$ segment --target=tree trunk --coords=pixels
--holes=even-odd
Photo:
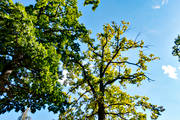
[[[104,97],[103,99],[104,95],[104,90],[103,81],[100,81],[100,90],[102,94],[100,97],[98,104],[98,120],[105,120],[105,112],[104,101]]]
[[[105,120],[105,109],[103,101],[99,101],[98,104],[98,120]]]
[[[6,65],[1,73],[0,78],[0,85],[2,92],[5,92],[6,91],[7,93],[8,89],[9,88],[5,88],[6,84],[8,86],[11,84],[9,80],[8,82],[9,75],[10,76],[14,69],[12,66],[8,65],[7,66]]]
[[[27,114],[29,109],[28,107],[25,111],[25,112],[22,113],[22,120],[27,120],[27,116],[28,118]]]
[[[7,81],[10,75],[13,71],[12,69],[7,69],[6,71],[2,72],[2,74],[0,76],[0,80]]]

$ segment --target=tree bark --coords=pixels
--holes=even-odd
[[[105,120],[105,109],[103,101],[99,101],[98,104],[98,120]]]
[[[12,65],[6,65],[1,73],[0,78],[0,84],[1,92],[7,92],[8,90],[8,88],[6,88],[6,84],[8,86],[11,84],[9,80],[8,79],[12,72],[13,72],[14,68],[13,69]]]
[[[100,90],[102,94],[100,97],[98,104],[98,120],[105,120],[105,113],[104,100],[104,89],[103,82],[101,79],[100,86]]]
[[[7,81],[10,75],[13,71],[13,69],[8,69],[4,72],[2,72],[2,75],[1,73],[0,77],[1,82],[3,79],[3,81]]]
[[[29,110],[29,109],[28,107],[25,111],[25,112],[22,113],[22,120],[27,120],[27,116],[28,118],[27,114]]]

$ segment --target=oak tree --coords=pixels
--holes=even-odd
[[[153,54],[148,55],[144,55],[143,48],[147,47],[145,46],[143,41],[138,41],[129,39],[124,35],[127,30],[129,23],[122,21],[120,26],[114,23],[105,25],[103,28],[104,32],[97,34],[97,40],[91,39],[90,40],[88,36],[82,40],[87,45],[87,49],[78,55],[73,53],[69,53],[70,58],[68,62],[70,62],[72,66],[64,64],[64,68],[68,69],[68,76],[65,83],[68,83],[69,87],[67,94],[69,96],[69,100],[70,106],[66,110],[66,112],[59,115],[60,120],[72,119],[87,120],[96,120],[94,119],[103,120],[144,120],[148,119],[148,115],[150,115],[151,119],[157,119],[165,109],[161,106],[158,106],[148,102],[149,98],[145,96],[135,95],[133,96],[129,94],[126,89],[127,85],[135,85],[140,86],[144,80],[152,80],[146,75],[147,67],[147,63],[160,58],[154,56]],[[132,59],[130,55],[128,58],[128,52],[133,51],[133,56],[137,56]],[[148,109],[150,114],[146,114]]]
[[[20,3],[15,3],[11,0],[1,0],[0,3],[0,114],[4,113],[13,109],[16,111],[24,111],[27,107],[31,109],[31,112],[34,112],[43,108],[47,105],[49,110],[55,112],[59,111],[63,112],[67,104],[66,100],[66,96],[62,92],[62,87],[58,81],[62,76],[59,66],[61,59],[61,61],[65,60],[63,53],[70,51],[78,51],[80,46],[74,41],[81,38],[87,31],[83,24],[79,24],[78,18],[82,15],[78,10],[77,4],[77,0],[36,0],[36,3],[33,5],[25,6]]]

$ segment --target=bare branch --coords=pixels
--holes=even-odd
[[[139,32],[136,37],[134,41],[136,42],[136,41],[141,34],[140,32]]]
[[[108,40],[107,42],[107,36],[105,36],[106,43],[103,45],[101,51],[102,49],[102,53],[100,54],[102,54],[101,61],[100,74],[100,78],[102,78],[104,74],[103,73],[103,66],[104,60],[103,62],[104,56],[104,49],[107,44]],[[102,84],[102,80],[101,83],[99,84]]]
[[[129,64],[134,65],[141,68],[141,66],[135,63],[132,63],[127,61],[124,61],[120,62],[110,62],[112,63],[121,64],[125,63]]]
[[[112,106],[121,105],[125,105],[130,106],[130,104],[126,103],[116,103],[108,105],[108,107]]]
[[[152,81],[152,79],[151,79],[147,76],[144,74],[139,74],[141,75],[136,76],[138,75],[129,75],[129,77],[126,77],[118,75],[117,77],[112,80],[107,81],[104,85],[105,88],[107,85],[108,85],[113,83],[119,79],[127,79],[132,80],[138,77],[139,76],[145,76],[146,77],[148,81]]]
[[[111,112],[107,112],[104,114],[109,114],[118,116],[123,120],[129,120],[127,119],[123,117],[122,118],[122,113],[117,113]],[[127,113],[123,113],[123,115],[129,113],[128,111]]]
[[[98,54],[100,53],[95,52],[95,50],[92,44],[90,43],[88,43],[93,50],[92,51],[93,53],[100,57],[102,57],[102,55]]]
[[[86,79],[87,81],[87,82],[91,89],[94,95],[96,96],[95,90],[93,86],[87,76],[86,71],[83,65],[78,61],[75,62],[80,65],[83,71],[85,81]]]
[[[81,83],[77,83],[76,86],[71,89],[70,90],[67,94],[67,95],[71,92],[76,89],[80,86],[84,84],[85,84],[83,80]]]
[[[82,95],[80,95],[78,99],[72,102],[75,102],[73,106],[71,107],[73,108],[84,95],[88,92],[90,92],[90,90],[85,91]]]
[[[88,116],[85,117],[90,118],[98,113],[99,112],[96,112]]]
[[[120,47],[117,49],[116,53],[113,55],[112,59],[107,64],[103,72],[102,72],[102,75],[104,75],[107,69],[114,59],[116,57],[120,50],[122,48]],[[120,43],[121,44],[121,43]],[[120,46],[121,46],[121,45]]]

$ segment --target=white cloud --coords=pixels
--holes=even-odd
[[[151,7],[154,9],[160,9],[162,7],[159,5],[155,5]]]
[[[163,6],[168,4],[168,0],[154,0],[155,3],[156,1],[155,5],[152,6],[152,9],[159,9]]]
[[[164,70],[164,74],[167,74],[170,78],[174,79],[178,79],[176,71],[176,68],[171,66],[172,65],[163,65],[162,68]]]
[[[162,0],[161,5],[163,5],[168,4],[168,0]]]

